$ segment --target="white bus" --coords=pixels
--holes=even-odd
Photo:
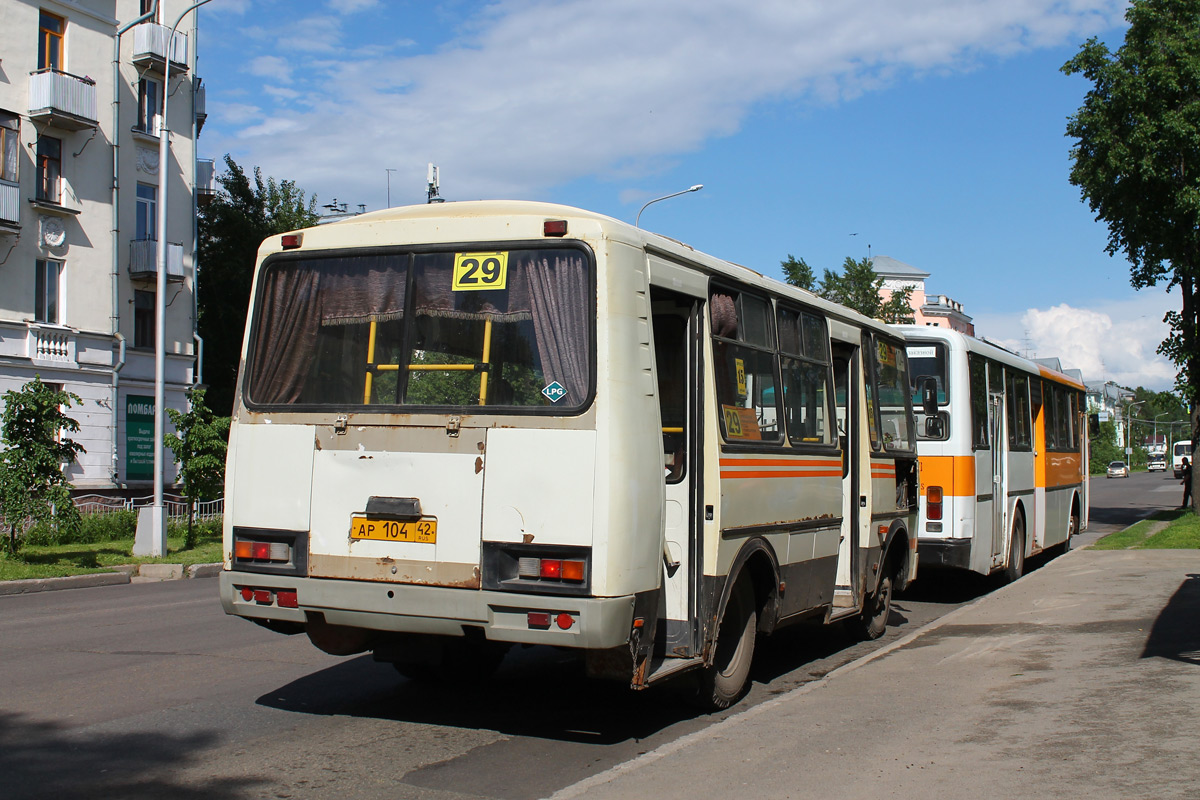
[[[1182,466],[1182,462],[1184,458],[1188,458],[1190,464],[1193,457],[1191,440],[1182,440],[1174,442],[1172,453],[1172,465],[1174,477],[1177,479],[1182,477],[1183,473]]]
[[[554,645],[583,653],[590,675],[626,680],[636,689],[685,670],[695,672],[702,705],[726,707],[745,691],[756,635],[799,620],[848,621],[870,637],[884,632],[893,593],[911,581],[916,567],[917,464],[907,362],[900,334],[867,318],[746,269],[604,216],[557,205],[496,201],[395,208],[268,239],[260,248],[229,445],[221,597],[225,610],[285,633],[305,632],[317,648],[341,656],[368,651],[410,678],[487,672],[513,643]]]
[[[921,472],[920,565],[962,569],[986,575],[999,572],[1012,581],[1022,574],[1026,557],[1046,551],[1065,553],[1071,536],[1087,526],[1089,505],[1088,450],[1083,385],[1070,377],[975,338],[942,328],[926,326],[897,326],[907,340],[915,394],[923,395],[917,430]]]

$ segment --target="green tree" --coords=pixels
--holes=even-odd
[[[1125,461],[1123,443],[1117,442],[1117,430],[1115,422],[1111,421],[1101,422],[1099,434],[1089,440],[1089,472],[1094,475],[1105,474],[1108,464],[1115,460]]]
[[[886,303],[880,297],[884,279],[875,273],[870,257],[857,260],[850,257],[845,258],[841,274],[825,268],[821,281],[816,285],[812,268],[802,259],[797,259],[789,253],[787,260],[780,262],[786,283],[811,291],[824,298],[851,308],[865,315],[889,323],[912,323],[915,317],[911,304],[912,287],[893,292]]]
[[[1068,121],[1066,132],[1073,140],[1070,179],[1109,232],[1107,250],[1111,256],[1122,252],[1131,264],[1131,282],[1136,290],[1163,282],[1180,290],[1181,310],[1166,312],[1170,335],[1157,349],[1178,367],[1177,386],[1191,410],[1192,441],[1200,439],[1200,304],[1197,292],[1200,275],[1200,0],[1133,0],[1125,15],[1129,25],[1123,45],[1115,52],[1093,37],[1061,69],[1067,75],[1082,75],[1092,85],[1082,105]]]
[[[812,269],[803,258],[797,260],[790,252],[786,260],[780,262],[786,283],[810,291],[814,291],[815,281],[815,276]]]
[[[185,412],[167,408],[167,414],[176,432],[164,434],[164,446],[171,450],[176,464],[180,465],[179,475],[187,502],[187,529],[184,548],[193,548],[196,543],[194,512],[196,500],[213,499],[219,495],[223,486],[226,451],[230,417],[218,417],[205,404],[205,390],[197,389],[189,392],[190,410]]]
[[[0,453],[0,506],[9,534],[5,547],[10,557],[19,549],[18,531],[28,520],[51,523],[61,531],[75,532],[80,524],[80,516],[70,496],[70,487],[63,472],[63,465],[73,463],[84,447],[62,434],[78,432],[78,422],[62,411],[81,400],[77,395],[49,387],[36,377],[18,390],[8,390],[3,396],[4,407],[0,429],[0,442],[5,447]]]
[[[227,154],[224,161],[228,170],[217,177],[223,190],[200,210],[199,230],[198,329],[205,343],[204,376],[209,386],[209,403],[220,413],[231,414],[245,323],[258,247],[269,236],[314,225],[318,220],[315,195],[309,198],[290,180],[264,179],[256,166],[252,178]]]

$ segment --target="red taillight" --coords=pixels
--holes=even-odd
[[[246,602],[250,602],[254,597],[254,590],[249,587],[243,587],[240,592],[242,599]]]
[[[276,598],[278,606],[286,608],[298,608],[298,598],[297,591],[293,590],[281,590],[276,593]]]
[[[536,629],[549,629],[551,625],[551,616],[549,612],[528,612],[527,617],[528,627]]]
[[[258,560],[268,560],[270,557],[270,543],[266,542],[252,542],[251,545],[252,558]]]
[[[574,618],[571,614],[564,612],[561,613],[556,616],[556,623],[560,629],[567,630],[571,628],[574,622]]]
[[[927,520],[941,520],[943,515],[943,491],[941,486],[931,486],[927,488],[926,497],[926,516]]]
[[[272,593],[270,590],[262,589],[256,589],[253,593],[255,602],[259,604],[268,605],[272,604]]]
[[[281,245],[284,250],[301,248],[302,242],[302,234],[286,234],[281,237]]]
[[[563,562],[558,559],[541,559],[540,576],[543,578],[556,579],[560,579],[562,575]]]
[[[544,220],[544,235],[558,237],[565,236],[567,232],[567,220]]]

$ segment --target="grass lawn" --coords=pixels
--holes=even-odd
[[[118,565],[149,563],[193,564],[218,562],[222,560],[222,543],[219,533],[215,536],[201,536],[195,548],[183,550],[183,533],[177,536],[167,536],[168,553],[165,558],[132,557],[133,538],[105,542],[50,545],[24,545],[13,558],[0,557],[0,580],[58,577],[110,571]]]
[[[1200,549],[1200,517],[1191,511],[1170,510],[1157,513],[1151,519],[1141,521],[1128,529],[1111,534],[1099,540],[1092,548],[1104,550],[1127,549]],[[1156,527],[1152,521],[1164,521],[1168,523],[1167,527],[1150,536],[1150,531]]]

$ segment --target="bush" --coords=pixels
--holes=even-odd
[[[57,527],[47,522],[38,522],[25,534],[25,544],[40,546],[62,544],[107,542],[133,538],[136,531],[136,512],[129,510],[122,510],[111,512],[95,512],[81,515],[77,530],[73,532],[65,528]]]
[[[223,532],[223,525],[221,516],[207,520],[197,520],[194,524],[192,533],[193,539],[192,543],[187,543],[188,526],[186,520],[178,521],[168,520],[168,536],[185,538],[185,549],[190,549],[201,540],[210,539],[221,539]]]

